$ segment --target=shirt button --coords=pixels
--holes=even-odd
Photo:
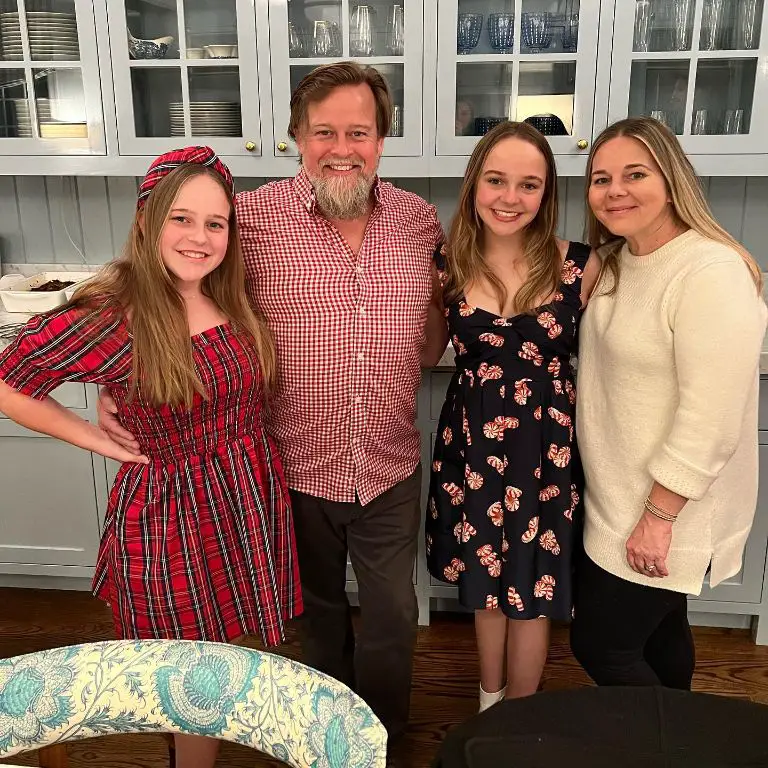
[[[355,268],[356,273],[358,274],[362,274],[363,270],[363,268],[361,265],[357,265]]]
[[[358,352],[357,359],[360,361],[364,361],[365,358],[364,353],[360,352],[359,354]]]
[[[358,311],[361,316],[365,316],[366,312],[365,308],[361,306],[361,307],[358,308]]]
[[[361,396],[357,396],[353,399],[356,404],[360,404],[362,402],[362,398]]]

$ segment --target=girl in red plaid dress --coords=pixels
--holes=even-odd
[[[21,425],[122,462],[111,492],[94,580],[94,593],[110,603],[118,637],[227,641],[258,632],[267,646],[283,642],[285,621],[301,612],[301,597],[288,493],[276,447],[262,426],[263,397],[275,373],[274,348],[264,321],[251,311],[244,289],[243,264],[233,205],[233,181],[228,169],[208,147],[192,147],[167,154],[155,160],[141,187],[137,212],[124,254],[81,287],[68,305],[32,319],[0,358],[0,410]],[[65,380],[104,384],[116,402],[121,422],[137,436],[142,455],[131,455],[99,429],[58,404],[48,394]],[[210,738],[177,736],[177,766],[201,768],[214,765],[218,743]]]

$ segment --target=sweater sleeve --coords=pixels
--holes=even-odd
[[[702,498],[736,449],[749,396],[755,384],[768,311],[741,259],[706,264],[686,277],[681,285],[677,306],[671,313],[679,401],[669,434],[649,460],[648,471],[656,482],[686,498],[697,500]]]

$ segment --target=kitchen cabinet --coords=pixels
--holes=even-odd
[[[318,65],[334,61],[351,59],[376,67],[389,84],[394,104],[392,126],[384,148],[385,156],[422,156],[423,19],[424,11],[421,0],[366,0],[362,3],[351,0],[269,0],[270,47],[272,72],[273,114],[276,155],[296,155],[297,151],[286,132],[289,120],[291,94],[302,78]]]
[[[90,576],[95,566],[108,492],[103,458],[57,440],[28,431],[6,418],[0,418],[0,486],[3,502],[0,517],[0,573],[30,576]],[[58,388],[51,396],[86,419],[94,419],[96,386],[69,383]]]
[[[106,145],[97,50],[96,26],[93,5],[89,0],[0,0],[0,154],[37,156],[54,155],[106,155]]]
[[[44,175],[71,174],[141,176],[154,155],[192,142],[211,144],[238,176],[263,177],[288,176],[295,173],[297,150],[287,134],[291,93],[301,78],[317,65],[346,58],[377,66],[389,83],[395,103],[393,127],[385,143],[382,174],[395,177],[460,177],[477,139],[501,119],[529,119],[547,135],[557,159],[559,175],[582,175],[590,145],[603,126],[628,115],[653,115],[673,127],[701,175],[768,175],[768,153],[761,139],[768,124],[767,13],[761,0],[385,0],[163,0],[0,0],[0,154],[5,155],[1,173]]]
[[[117,123],[119,154],[154,156],[174,147],[196,143],[212,145],[220,155],[231,157],[261,154],[261,116],[259,90],[258,46],[267,44],[268,34],[257,35],[253,3],[248,0],[218,0],[215,4],[205,0],[107,0]]]
[[[458,0],[438,3],[437,155],[469,155],[480,137],[500,121],[528,119],[547,136],[556,155],[581,154],[589,145],[592,133],[600,4],[599,0]]]
[[[764,152],[764,137],[768,121],[768,80],[763,62],[768,51],[767,23],[762,0],[638,0],[616,4],[608,118],[610,122],[629,116],[650,115],[664,122],[679,136],[686,151],[693,154],[714,154],[722,156]]]

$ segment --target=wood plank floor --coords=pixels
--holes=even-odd
[[[477,672],[472,623],[469,616],[442,614],[427,628],[420,628],[415,664],[411,727],[408,742],[412,768],[428,767],[447,730],[471,716],[477,707]],[[113,638],[109,610],[88,593],[0,588],[0,659],[46,648]],[[768,647],[757,647],[751,641],[748,631],[699,628],[695,632],[697,648],[697,670],[694,684],[695,690],[745,698],[768,704]],[[153,736],[103,737],[69,745],[70,768],[166,768],[167,755],[163,739]],[[557,627],[555,632],[543,683],[545,690],[589,685],[588,679],[570,654],[565,628]],[[218,765],[234,768],[277,768],[278,764],[240,746],[224,745]],[[281,651],[288,656],[300,660],[300,651],[296,634],[292,631],[289,643]],[[13,757],[12,763],[37,766],[34,754]]]

